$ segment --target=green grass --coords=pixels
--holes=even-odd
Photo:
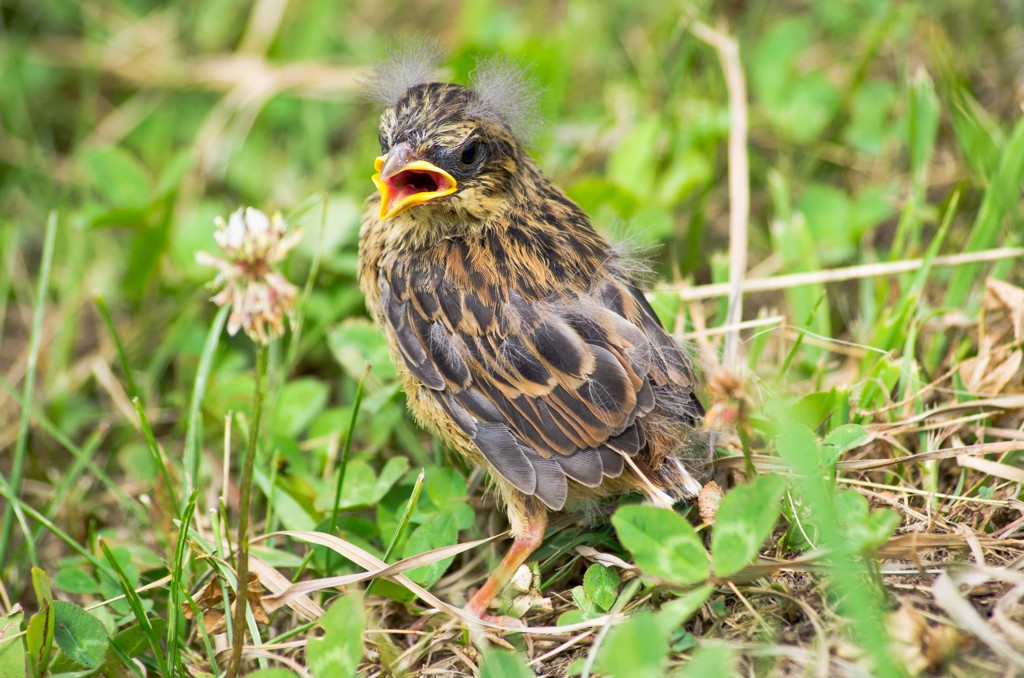
[[[222,600],[234,597],[240,468],[246,445],[255,445],[250,535],[264,596],[252,595],[244,669],[266,675],[414,674],[427,669],[485,676],[774,673],[1001,675],[1021,660],[1017,562],[1024,552],[1018,529],[1024,418],[1022,379],[1024,141],[1020,92],[1023,3],[856,0],[632,7],[634,3],[498,3],[486,0],[436,6],[304,0],[273,16],[273,4],[220,0],[201,2],[9,0],[0,7],[0,476],[0,675],[141,675],[226,674],[233,626]],[[652,254],[654,307],[704,363],[702,397],[721,431],[716,479],[725,492],[713,527],[701,511],[603,507],[595,515],[554,518],[531,581],[505,596],[504,607],[536,631],[488,637],[448,622],[506,543],[450,548],[500,533],[507,526],[482,477],[418,429],[409,416],[383,341],[366,316],[355,278],[361,203],[370,190],[378,109],[359,95],[358,79],[395,38],[437,33],[450,56],[444,76],[465,83],[477,58],[502,54],[531,65],[546,120],[531,148],[541,165],[605,230]],[[300,290],[295,327],[269,347],[262,434],[253,425],[256,349],[246,337],[226,334],[227,311],[209,303],[212,269],[196,264],[196,251],[216,252],[213,220],[245,205],[281,212],[306,235],[281,270]],[[727,301],[706,285],[728,281],[728,92],[716,53],[690,30],[693,19],[729,27],[739,43],[748,90],[750,197],[748,280],[807,273],[805,281],[745,295],[740,365],[720,366]],[[996,258],[949,262],[949,256],[998,250]],[[834,282],[827,271],[875,264]],[[290,581],[315,583],[275,599]],[[326,578],[342,577],[342,598]],[[920,259],[917,269],[885,268]]]

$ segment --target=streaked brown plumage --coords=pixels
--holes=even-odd
[[[584,507],[601,498],[639,491],[662,505],[693,497],[700,490],[690,459],[707,456],[708,441],[696,430],[704,411],[694,393],[694,374],[687,356],[665,330],[611,247],[593,228],[584,212],[542,174],[512,132],[516,122],[483,93],[453,84],[412,84],[395,92],[380,121],[382,155],[374,179],[381,192],[369,197],[361,231],[360,282],[371,311],[386,337],[416,420],[476,465],[487,468],[506,507],[515,541],[508,555],[467,607],[474,615],[483,616],[493,596],[542,540],[548,511]]]

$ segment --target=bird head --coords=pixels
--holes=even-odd
[[[487,101],[472,89],[455,84],[427,83],[409,87],[397,102],[386,109],[381,118],[380,135],[381,155],[375,159],[373,181],[381,195],[379,219],[386,220],[420,206],[460,213],[464,216],[479,218],[495,213],[517,183],[523,154],[512,130],[504,120],[490,110]]]

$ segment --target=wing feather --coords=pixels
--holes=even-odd
[[[519,490],[528,495],[532,495],[536,492],[538,480],[535,464],[527,456],[526,452],[505,424],[488,424],[478,425],[474,441],[490,464]]]
[[[592,294],[563,299],[527,299],[520,290],[479,287],[464,290],[451,283],[440,266],[418,268],[399,265],[382,275],[381,301],[384,321],[389,325],[406,366],[431,392],[458,427],[466,433],[497,473],[525,494],[535,496],[551,509],[561,509],[568,497],[567,478],[590,488],[624,472],[624,456],[634,457],[648,445],[642,418],[653,410],[664,384],[693,384],[687,358],[664,331],[649,305],[637,289],[610,277]],[[389,274],[403,279],[389,281]]]

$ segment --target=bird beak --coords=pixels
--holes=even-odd
[[[416,158],[410,145],[403,142],[393,147],[388,154],[377,157],[374,164],[376,172],[371,178],[381,195],[381,203],[379,218],[383,220],[389,219],[417,205],[452,194],[456,191],[457,183],[451,175],[431,163]]]

